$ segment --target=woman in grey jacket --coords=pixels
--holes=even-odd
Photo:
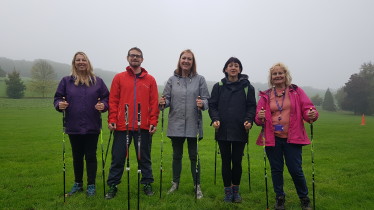
[[[241,73],[243,69],[240,60],[234,57],[232,57],[227,60],[223,69],[225,76],[220,82],[214,85],[209,103],[209,114],[213,122],[213,126],[216,130],[216,139],[220,148],[222,163],[222,176],[224,184],[224,191],[225,193],[224,202],[234,202],[238,203],[242,201],[239,191],[239,187],[242,173],[242,158],[245,145],[247,143],[249,130],[252,126],[255,115],[256,107],[255,93],[253,87],[248,80],[248,76]]]
[[[208,109],[208,103],[209,93],[205,79],[203,76],[197,74],[196,69],[196,64],[194,55],[191,50],[184,50],[180,55],[177,67],[173,76],[169,78],[166,85],[159,103],[160,109],[164,109],[170,107],[168,119],[169,119],[168,124],[167,136],[171,139],[173,150],[173,161],[172,165],[173,171],[173,177],[172,186],[168,192],[171,193],[178,189],[182,167],[183,145],[187,138],[189,156],[191,164],[191,171],[194,183],[198,183],[195,187],[197,199],[199,199],[203,197],[200,186],[200,163],[198,163],[198,173],[196,178],[197,144],[197,135],[200,141],[203,138],[202,119],[201,111]]]

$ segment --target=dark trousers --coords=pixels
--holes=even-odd
[[[173,150],[173,159],[172,163],[173,173],[173,182],[179,183],[180,181],[181,172],[182,168],[183,146],[186,139],[187,139],[188,146],[188,150],[190,162],[190,168],[194,184],[196,183],[196,173],[197,151],[197,138],[175,137],[171,138]],[[200,184],[200,161],[198,165],[197,184]]]
[[[284,183],[283,176],[284,165],[284,161],[293,180],[297,193],[300,199],[308,195],[308,190],[306,182],[302,168],[302,146],[297,144],[291,144],[287,143],[287,139],[275,137],[276,142],[275,147],[266,147],[266,151],[270,164],[274,191],[277,196],[285,195],[283,188]]]
[[[99,134],[94,134],[76,135],[70,134],[69,137],[72,149],[73,161],[74,172],[75,178],[75,182],[79,183],[83,183],[84,159],[84,157],[86,161],[87,179],[87,185],[95,184],[95,181],[97,169],[97,162],[96,153],[98,138]]]
[[[219,146],[221,155],[222,165],[222,176],[224,184],[224,187],[230,187],[233,185],[240,185],[241,178],[242,172],[242,161],[243,153],[245,146],[246,142],[235,141],[218,141]]]
[[[138,131],[129,131],[129,148],[133,138],[134,140],[135,150],[137,158],[138,168],[136,168],[132,165],[135,161],[130,159],[130,170],[141,170],[142,177],[140,183],[145,184],[153,183],[154,181],[153,175],[152,173],[151,156],[152,136],[150,135],[148,130],[141,130],[140,158],[138,155]],[[107,183],[109,185],[117,185],[121,183],[121,179],[123,174],[127,150],[126,139],[127,131],[114,131],[114,138],[112,148],[112,161],[108,178]],[[130,148],[129,151],[130,154]]]

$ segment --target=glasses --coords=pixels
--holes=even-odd
[[[143,58],[143,56],[142,55],[134,54],[130,54],[129,57],[132,58]]]

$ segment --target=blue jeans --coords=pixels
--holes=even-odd
[[[109,185],[117,185],[121,182],[121,178],[123,174],[126,156],[126,131],[114,131],[114,138],[112,148],[112,161],[108,178],[107,183]],[[154,182],[152,171],[151,160],[151,152],[152,138],[148,130],[141,130],[140,159],[137,160],[138,164],[138,168],[133,166],[134,160],[130,160],[130,170],[141,170],[142,177],[140,183],[143,184],[149,184]],[[138,155],[138,131],[129,131],[129,145],[134,138],[135,151]],[[130,150],[130,144],[128,149]]]
[[[277,197],[285,194],[283,188],[284,182],[283,178],[284,162],[285,161],[289,172],[293,180],[299,198],[307,197],[308,193],[306,182],[302,168],[302,145],[295,144],[291,144],[287,143],[287,139],[283,138],[275,137],[275,147],[266,147],[266,151],[270,164],[274,191]]]

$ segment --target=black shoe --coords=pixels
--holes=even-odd
[[[154,195],[154,191],[153,193],[151,184],[145,184],[144,187],[144,193],[149,196],[150,196]]]
[[[285,210],[285,205],[284,207],[285,200],[285,196],[283,195],[281,196],[276,197],[276,203],[274,208],[276,209],[274,210]]]
[[[300,201],[302,210],[312,210],[312,208],[310,206],[310,199],[307,197],[303,197],[305,198],[300,198]]]
[[[105,199],[111,199],[115,197],[117,192],[117,190],[118,190],[116,185],[111,185],[108,192],[105,196]]]
[[[67,196],[71,196],[76,193],[78,192],[82,192],[83,190],[83,183],[74,183],[74,184],[70,192],[67,193]]]

